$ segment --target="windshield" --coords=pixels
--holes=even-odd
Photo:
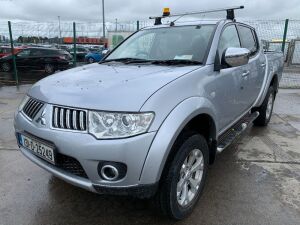
[[[195,26],[168,27],[144,30],[138,32],[129,38],[110,54],[105,60],[110,60],[126,58],[133,58],[149,60],[187,60],[203,62],[210,38],[214,29],[214,25],[204,25],[200,26]]]

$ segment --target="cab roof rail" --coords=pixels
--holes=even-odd
[[[155,21],[154,25],[160,25],[162,24],[161,20],[164,18],[173,17],[180,17],[173,21],[173,26],[175,21],[183,17],[183,16],[200,14],[207,13],[212,13],[217,12],[226,11],[227,13],[226,19],[231,20],[235,20],[235,12],[233,11],[240,9],[244,9],[244,6],[235,6],[237,7],[232,7],[216,9],[207,10],[194,12],[190,12],[179,14],[170,14],[169,8],[165,8],[162,16],[159,16],[149,17],[149,19],[154,19]]]

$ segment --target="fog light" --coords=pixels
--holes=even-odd
[[[101,172],[101,176],[106,180],[112,181],[117,179],[119,175],[119,173],[116,167],[110,165],[106,165],[102,167]]]
[[[98,167],[98,172],[101,178],[107,181],[114,181],[119,180],[125,177],[127,171],[127,167],[126,165],[122,163],[112,162],[105,162],[101,161],[103,162],[99,162]]]

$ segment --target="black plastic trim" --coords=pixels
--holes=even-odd
[[[128,196],[135,197],[141,199],[148,199],[154,196],[158,189],[159,183],[155,183],[153,184],[146,185],[142,185],[127,187],[118,187],[94,185],[93,186],[98,193],[100,194],[111,195]]]

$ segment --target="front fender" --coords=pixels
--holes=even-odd
[[[185,100],[176,106],[167,117],[163,122],[158,131],[152,143],[147,155],[140,178],[140,182],[143,184],[148,184],[155,183],[160,180],[161,175],[165,164],[171,149],[176,139],[187,123],[193,118],[198,115],[202,114],[206,114],[212,117],[213,120],[216,121],[216,116],[215,109],[212,104],[208,99],[201,97],[192,97]],[[216,125],[216,130],[218,130],[217,123]]]

